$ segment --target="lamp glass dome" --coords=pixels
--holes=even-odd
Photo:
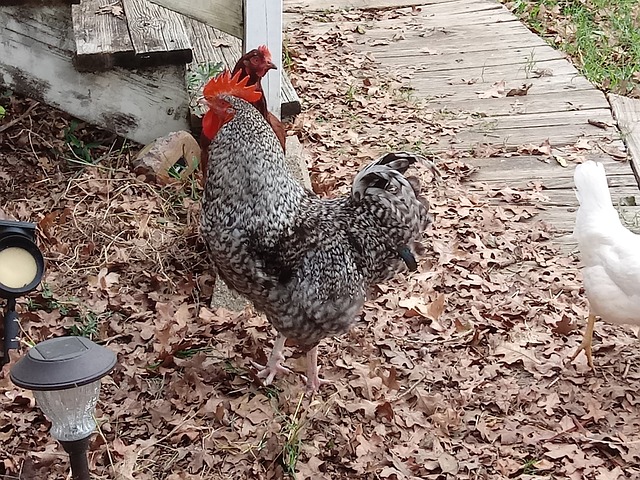
[[[82,386],[62,390],[34,391],[33,393],[37,404],[52,424],[50,434],[59,441],[73,441],[85,438],[91,434],[96,427],[95,418],[95,410],[100,390],[100,379]]]

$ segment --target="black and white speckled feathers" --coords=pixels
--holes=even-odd
[[[209,247],[219,273],[228,285],[245,296],[265,314],[279,332],[306,348],[313,347],[324,337],[345,332],[354,321],[364,302],[368,287],[388,279],[399,272],[412,268],[422,235],[430,221],[427,202],[419,196],[419,181],[403,175],[410,166],[425,159],[417,155],[403,152],[388,154],[369,165],[355,177],[351,195],[331,200],[320,199],[302,187],[291,175],[285,163],[282,150],[271,128],[253,106],[235,97],[224,97],[235,109],[235,117],[221,129],[209,146],[209,161],[203,206],[201,232]]]

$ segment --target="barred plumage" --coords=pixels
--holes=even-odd
[[[351,195],[335,199],[322,199],[302,187],[288,171],[281,148],[272,130],[255,108],[243,100],[224,95],[235,111],[235,117],[221,129],[209,146],[209,162],[202,214],[202,231],[220,275],[229,286],[245,296],[266,315],[278,332],[311,352],[309,360],[315,362],[315,347],[322,338],[346,332],[362,308],[368,288],[410,267],[415,268],[415,255],[419,253],[422,234],[430,222],[428,202],[419,196],[419,180],[402,175],[416,162],[427,162],[422,156],[404,152],[390,153],[367,166],[354,179]],[[267,369],[268,381],[281,369],[281,352],[274,351]],[[309,389],[315,389],[320,384],[314,364],[309,369]]]

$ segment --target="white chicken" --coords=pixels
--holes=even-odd
[[[640,236],[633,233],[623,226],[613,205],[607,183],[606,173],[603,165],[592,161],[588,161],[575,168],[574,179],[579,206],[573,236],[577,241],[583,266],[583,281],[590,308],[587,329],[580,345],[571,358],[573,361],[584,349],[590,368],[594,369],[591,350],[592,338],[596,316],[600,316],[605,321],[618,324],[640,324]]]

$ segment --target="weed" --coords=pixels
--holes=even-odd
[[[100,323],[104,318],[108,318],[110,316],[110,312],[99,315],[92,311],[89,311],[85,313],[79,313],[75,318],[75,322],[69,329],[71,334],[77,336],[81,336],[93,339],[98,336]]]
[[[289,416],[284,416],[284,420],[281,433],[284,437],[284,443],[282,453],[282,461],[285,472],[295,478],[295,471],[301,448],[300,432],[303,424],[300,421],[300,413],[302,401],[305,393],[301,393],[297,406],[293,414]]]
[[[292,67],[294,62],[292,58],[291,53],[289,46],[289,42],[287,38],[283,38],[283,65],[288,71]]]
[[[65,141],[74,158],[68,159],[70,162],[86,166],[94,164],[91,153],[91,149],[101,146],[101,144],[93,142],[89,143],[86,143],[78,138],[75,133],[79,124],[77,120],[72,120],[69,125],[64,131],[64,135]]]
[[[527,59],[524,68],[525,76],[528,80],[530,78],[532,73],[536,70],[537,63],[535,59],[535,49],[532,49]]]
[[[347,104],[351,104],[352,103],[356,100],[357,88],[355,85],[350,85],[346,93],[346,100]]]
[[[212,351],[212,347],[199,347],[195,348],[188,348],[183,350],[179,350],[175,353],[175,357],[182,359],[186,359],[191,358],[197,354],[201,352],[208,352]]]
[[[1,120],[5,117],[6,113],[6,109],[2,106],[0,104],[0,120]]]
[[[535,459],[534,459],[530,459],[526,461],[525,462],[522,467],[522,473],[525,475],[534,475],[537,471],[536,464],[540,461]]]

